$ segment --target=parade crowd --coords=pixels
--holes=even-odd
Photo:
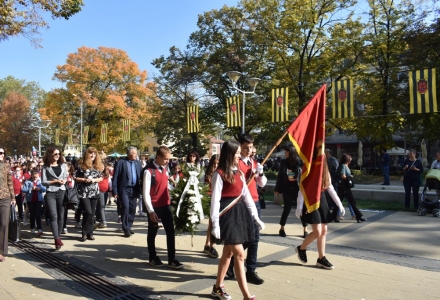
[[[0,261],[4,261],[8,251],[8,227],[11,209],[17,211],[18,219],[36,238],[50,233],[53,237],[55,250],[63,247],[62,235],[68,234],[67,223],[68,209],[75,209],[75,227],[82,230],[78,241],[94,240],[94,230],[107,228],[105,207],[113,202],[117,205],[118,220],[125,238],[129,238],[136,232],[132,229],[136,213],[147,218],[147,243],[150,265],[157,267],[167,266],[176,270],[185,267],[176,257],[175,229],[170,194],[180,180],[185,180],[182,169],[189,168],[197,171],[201,178],[200,183],[209,186],[210,206],[209,223],[205,244],[202,251],[213,258],[219,258],[217,277],[212,289],[212,296],[221,299],[230,299],[224,284],[225,277],[235,278],[245,299],[257,299],[249,292],[248,283],[263,284],[264,280],[256,273],[260,232],[265,226],[261,219],[260,195],[258,190],[266,185],[267,181],[263,167],[256,158],[256,150],[251,134],[242,134],[238,141],[228,140],[222,146],[220,155],[214,155],[205,164],[196,151],[190,151],[184,163],[171,159],[170,149],[164,146],[159,147],[153,160],[140,159],[136,147],[128,147],[125,158],[114,160],[107,157],[104,152],[88,146],[81,158],[63,155],[58,147],[48,148],[43,158],[31,157],[15,159],[5,156],[5,148],[0,147]],[[282,146],[286,157],[278,164],[278,173],[274,193],[283,196],[284,204],[280,220],[279,237],[287,237],[285,226],[292,207],[296,205],[296,215],[302,223],[304,240],[295,250],[300,261],[304,264],[308,262],[306,247],[316,239],[318,251],[316,266],[330,270],[334,267],[325,256],[327,224],[344,220],[345,209],[340,200],[347,199],[352,217],[357,223],[367,221],[357,207],[352,191],[352,177],[350,170],[351,156],[345,153],[339,161],[331,155],[331,151],[326,149],[322,177],[322,185],[316,187],[321,194],[320,208],[310,213],[306,209],[300,188],[301,175],[303,163],[293,145]],[[163,263],[156,251],[155,241],[160,227],[166,231],[167,263]],[[403,170],[415,172],[422,168],[414,158],[414,154],[411,150]],[[51,233],[43,232],[43,222],[50,226]],[[223,248],[221,255],[216,251],[216,246],[222,244]],[[385,175],[384,185],[389,185],[389,177]],[[436,164],[433,168],[440,166],[440,152]],[[72,201],[72,194],[77,196],[78,202]],[[404,181],[405,192],[409,183]],[[409,205],[409,200],[405,199],[405,205]]]

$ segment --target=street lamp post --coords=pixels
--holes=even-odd
[[[52,120],[45,120],[45,122],[48,122],[44,125],[41,124],[41,123],[37,125],[35,124],[31,124],[32,127],[40,129],[39,130],[39,135],[38,144],[39,142],[38,149],[38,154],[40,158],[41,156],[41,129],[46,128],[50,125],[51,121]]]
[[[243,73],[241,73],[237,71],[228,71],[227,74],[232,83],[232,88],[242,93],[243,94],[242,113],[242,134],[246,133],[245,132],[245,102],[246,94],[253,94],[255,93],[255,89],[258,84],[260,80],[259,78],[247,78],[248,83],[251,88],[251,91],[245,91],[240,89],[235,85],[242,74]]]
[[[80,98],[81,103],[80,108],[80,156],[82,155],[83,143],[83,100],[84,99]],[[71,94],[76,97],[78,96],[76,94]]]

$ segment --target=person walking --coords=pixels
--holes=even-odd
[[[85,242],[87,239],[94,240],[93,232],[94,228],[94,220],[95,212],[100,193],[98,184],[103,180],[102,175],[104,168],[102,161],[98,156],[97,148],[92,147],[88,147],[84,153],[83,157],[76,170],[74,177],[77,184],[78,195],[80,199],[83,209],[82,232],[81,242]]]
[[[203,182],[209,186],[208,196],[211,196],[212,192],[211,191],[211,186],[212,176],[214,172],[217,168],[219,161],[219,154],[215,154],[211,156],[202,181]],[[210,218],[209,220],[207,232],[204,249],[203,252],[207,254],[211,257],[214,258],[218,258],[219,255],[217,251],[214,246],[215,242],[214,243],[214,239],[211,238],[212,222]]]
[[[22,192],[21,190],[26,180],[24,176],[22,171],[23,171],[20,165],[17,165],[14,170],[14,172],[12,175],[13,184],[16,203],[18,210],[18,214],[19,220],[23,221],[23,215],[24,217],[23,210],[23,201]]]
[[[439,150],[436,154],[436,159],[432,162],[431,167],[431,169],[440,169],[440,152]],[[436,196],[435,200],[438,201],[440,200],[440,190],[438,189],[436,189]]]
[[[63,245],[60,237],[63,226],[64,212],[65,208],[64,203],[65,185],[68,175],[67,167],[65,163],[65,160],[60,150],[56,147],[52,147],[47,149],[43,158],[42,181],[43,185],[47,187],[45,203],[46,210],[49,214],[50,226],[54,237],[56,250],[60,249]]]
[[[338,187],[338,197],[342,200],[345,196],[352,208],[358,223],[366,221],[368,219],[363,218],[363,214],[359,210],[357,207],[356,202],[353,195],[351,190],[352,186],[350,184],[350,180],[352,181],[353,177],[350,170],[349,166],[352,160],[351,156],[347,154],[343,154],[340,161],[339,166],[339,170],[340,176],[342,180],[340,185]],[[333,215],[333,219],[336,219],[339,208],[335,207],[332,213]]]
[[[408,153],[408,158],[404,161],[403,166],[404,176],[403,180],[403,184],[405,191],[405,208],[408,209],[410,208],[411,190],[413,195],[414,209],[418,210],[419,202],[420,175],[423,170],[423,166],[421,162],[416,158],[416,151],[412,148]]]
[[[222,243],[224,244],[221,258],[219,262],[217,276],[211,295],[220,299],[232,299],[226,292],[223,283],[228,268],[231,257],[234,256],[234,267],[235,273],[239,287],[245,299],[255,299],[255,296],[251,296],[247,284],[244,267],[244,257],[245,257],[243,244],[251,242],[255,239],[255,233],[254,226],[257,226],[260,230],[264,230],[264,223],[259,219],[257,210],[253,199],[246,184],[243,173],[239,171],[238,166],[241,155],[240,144],[234,140],[228,140],[223,145],[221,149],[219,164],[212,178],[212,188],[211,207],[210,211],[212,222],[212,234],[217,239],[217,243]]]
[[[137,199],[140,195],[141,191],[140,185],[141,173],[141,162],[137,160],[138,154],[137,148],[131,146],[127,148],[127,158],[119,160],[115,167],[112,183],[112,192],[114,197],[118,199],[118,204],[120,208],[122,229],[125,237],[129,237],[135,233],[132,229],[133,223],[135,218]]]
[[[240,148],[241,152],[240,153],[241,156],[238,165],[238,169],[242,172],[251,196],[254,202],[259,219],[261,215],[261,210],[259,200],[259,195],[257,189],[257,185],[263,187],[267,184],[267,179],[263,172],[263,166],[258,163],[257,161],[250,158],[254,147],[253,142],[254,140],[252,136],[248,134],[242,134],[239,138]],[[254,225],[254,230],[255,236],[254,240],[243,245],[245,250],[247,250],[247,256],[245,261],[246,273],[246,279],[248,283],[259,285],[264,283],[263,279],[259,277],[256,271],[259,239],[260,237],[258,228]],[[235,259],[232,257],[231,262]],[[233,271],[231,267],[229,271]]]
[[[46,187],[42,185],[38,170],[31,170],[31,176],[24,184],[22,190],[23,193],[26,194],[26,201],[29,208],[31,233],[34,234],[35,232],[35,224],[37,225],[38,237],[42,237],[43,233],[41,219],[41,214],[44,197],[43,195],[46,191]]]
[[[388,154],[386,149],[382,149],[382,159],[381,157],[382,164],[382,168],[384,179],[384,183],[383,181],[382,185],[390,185],[389,166],[390,168],[390,155]]]
[[[12,179],[10,172],[10,166],[9,162],[5,160],[5,148],[0,147],[0,262],[5,262],[5,257],[8,253],[8,233],[11,204],[13,207],[16,203]]]
[[[293,203],[297,201],[299,190],[299,186],[302,173],[302,169],[303,163],[299,157],[297,151],[293,145],[283,146],[286,158],[281,161],[276,182],[274,193],[278,195],[282,194],[284,205],[282,214],[279,222],[280,226],[279,235],[282,237],[286,237],[285,226],[286,222],[291,210]],[[303,237],[308,236],[307,223],[302,223],[303,229]]]
[[[157,255],[155,241],[159,227],[158,224],[161,221],[166,234],[168,261],[168,267],[176,269],[182,269],[184,265],[175,258],[175,237],[174,224],[171,206],[171,202],[168,189],[169,168],[167,167],[171,154],[169,149],[164,146],[160,146],[156,153],[156,159],[145,167],[142,174],[143,178],[142,197],[145,203],[148,213],[147,243],[149,255],[149,262],[151,266],[160,267],[164,266],[161,260]]]
[[[320,187],[321,191],[321,198],[319,208],[311,213],[307,213],[307,209],[304,203],[304,198],[301,192],[299,194],[296,215],[304,221],[312,225],[312,232],[304,239],[301,245],[295,248],[298,258],[303,263],[307,263],[307,259],[306,248],[315,240],[317,240],[318,260],[317,258],[316,266],[330,270],[334,268],[334,267],[328,260],[325,255],[326,238],[327,230],[327,224],[333,221],[333,218],[324,195],[324,191],[327,191],[337,207],[339,208],[342,216],[345,214],[345,210],[331,183],[331,176],[329,172],[326,160],[324,160],[323,164],[322,179],[322,183]],[[315,167],[313,163],[311,167]]]

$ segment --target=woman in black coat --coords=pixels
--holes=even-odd
[[[298,196],[300,179],[301,179],[303,162],[299,157],[297,151],[293,145],[289,145],[284,147],[286,159],[282,160],[279,167],[277,179],[275,189],[274,191],[276,195],[282,194],[283,196],[284,206],[280,221],[281,226],[278,234],[282,237],[286,237],[284,227],[291,210],[292,204],[296,201]],[[303,224],[304,230],[304,235],[307,236],[306,225],[307,224]]]

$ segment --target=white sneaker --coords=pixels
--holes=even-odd
[[[63,234],[67,234],[68,232],[67,228],[63,228],[61,233]]]
[[[141,212],[140,211],[138,215],[142,217],[145,217],[146,216],[145,213]]]
[[[28,220],[24,220],[23,222],[23,226],[25,226],[29,225],[27,221]]]
[[[31,229],[31,233],[34,234],[36,232],[35,229]]]

